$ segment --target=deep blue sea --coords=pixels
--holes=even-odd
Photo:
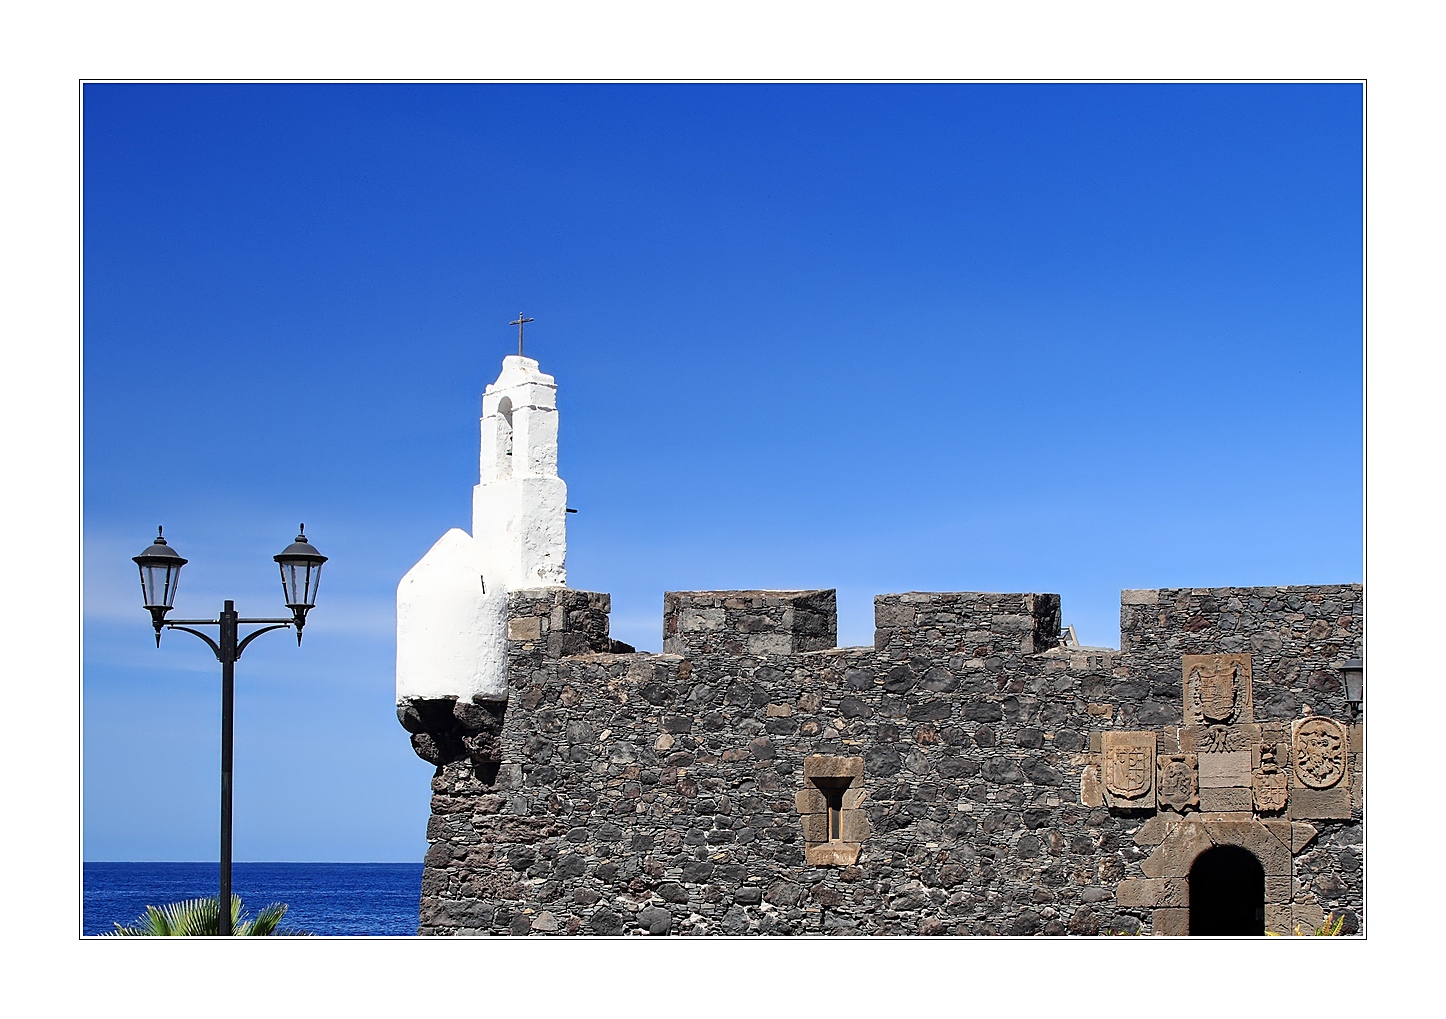
[[[289,904],[282,926],[302,929],[314,935],[417,935],[422,865],[386,863],[233,863],[233,893],[241,897],[244,914],[254,917],[261,907],[276,901]],[[145,913],[146,906],[217,895],[218,863],[88,863],[83,864],[84,882],[83,933],[89,935],[108,933],[117,921],[130,925]]]

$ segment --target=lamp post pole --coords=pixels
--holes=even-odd
[[[139,556],[132,557],[140,569],[145,607],[151,612],[158,649],[163,628],[184,631],[200,638],[211,648],[220,663],[222,675],[220,849],[218,909],[218,933],[224,937],[232,934],[231,903],[232,899],[233,739],[235,664],[251,641],[265,632],[295,627],[299,646],[307,613],[314,605],[322,565],[326,560],[306,539],[303,526],[294,543],[273,558],[280,567],[287,607],[293,611],[290,618],[242,619],[231,600],[225,600],[218,618],[166,620],[165,615],[171,610],[181,568],[187,561],[172,551],[159,531],[154,543]],[[218,627],[216,640],[193,626]],[[243,624],[262,627],[241,638],[239,628]]]
[[[234,677],[238,623],[233,601],[225,600],[220,618],[220,638],[222,674],[221,708],[222,720],[221,751],[221,795],[219,903],[224,905],[220,908],[219,935],[231,935],[231,888],[232,866]]]

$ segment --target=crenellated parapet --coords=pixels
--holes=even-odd
[[[443,730],[454,726],[454,754],[436,772],[421,927],[430,934],[901,933],[1091,934],[1113,930],[1178,933],[1189,928],[1192,873],[1239,852],[1260,863],[1262,908],[1272,930],[1336,913],[1360,928],[1361,730],[1357,722],[1342,726],[1341,776],[1329,770],[1335,692],[1319,677],[1354,646],[1312,624],[1357,596],[1343,588],[1242,589],[1214,601],[1222,612],[1238,597],[1237,634],[1284,622],[1297,636],[1280,644],[1306,686],[1285,688],[1312,712],[1292,720],[1261,717],[1256,652],[1202,650],[1198,620],[1212,596],[1193,591],[1160,621],[1161,592],[1126,649],[1080,648],[1060,639],[1057,595],[911,592],[876,598],[877,647],[834,648],[836,613],[832,591],[672,592],[665,602],[667,653],[637,653],[607,636],[608,596],[553,587],[510,592],[507,623],[508,701],[485,760],[456,750],[470,708],[433,709]],[[1125,613],[1145,604],[1141,592],[1125,592]],[[1146,728],[1168,701],[1176,717]],[[1307,618],[1272,620],[1268,614],[1303,611]]]
[[[875,648],[897,658],[906,658],[922,649],[937,654],[961,655],[980,660],[1018,657],[1052,649],[1060,644],[1060,597],[1056,594],[1006,594],[967,592],[945,593],[906,593],[875,596]]]
[[[711,591],[669,592],[664,595],[663,648],[666,653],[686,654],[693,652],[744,655],[777,655],[830,649],[836,647],[837,623],[836,593],[832,590],[776,591],[753,590],[749,591]]]

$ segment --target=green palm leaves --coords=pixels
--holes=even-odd
[[[217,936],[219,931],[219,896],[171,903],[160,907],[148,906],[145,914],[130,926],[115,923],[116,930],[105,936]],[[273,903],[260,910],[254,920],[243,915],[241,897],[233,895],[231,903],[232,932],[237,936],[280,936],[303,935],[307,932],[280,928],[279,924],[289,907],[283,903]]]

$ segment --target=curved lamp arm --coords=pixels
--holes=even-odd
[[[239,659],[247,646],[254,639],[262,634],[273,630],[289,628],[294,624],[288,621],[283,623],[267,626],[257,630],[248,635],[238,643],[235,652],[235,658]]]
[[[173,622],[166,622],[165,625],[168,629],[178,630],[192,634],[203,640],[213,651],[218,661],[222,661],[223,659],[221,648],[217,642],[201,631]]]

